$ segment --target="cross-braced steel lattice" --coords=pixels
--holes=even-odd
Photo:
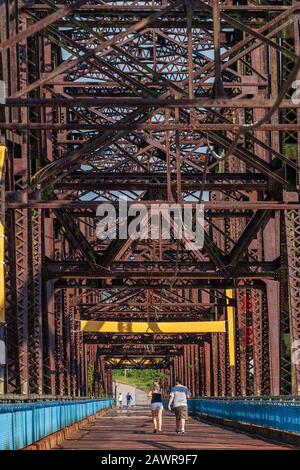
[[[0,144],[6,147],[6,158],[1,179],[1,216],[5,229],[5,282],[6,316],[0,328],[0,339],[5,337],[7,361],[4,376],[0,368],[0,393],[45,394],[74,396],[111,394],[113,368],[154,368],[161,374],[166,371],[164,387],[172,385],[179,374],[195,395],[218,396],[300,394],[300,361],[297,354],[300,344],[299,283],[300,244],[299,201],[299,103],[295,81],[300,78],[299,37],[300,3],[295,1],[233,0],[107,0],[34,1],[6,0],[0,4],[0,79],[5,83],[6,97],[0,97]],[[202,204],[204,215],[204,248],[191,250],[188,238],[175,239],[174,220],[169,240],[163,238],[161,230],[155,239],[99,238],[95,230],[101,218],[96,210],[108,201],[116,208],[120,200],[155,208],[159,203]],[[234,351],[227,332],[131,334],[126,329],[131,322],[177,322],[232,321]],[[82,332],[80,320],[106,322],[119,321],[119,332]]]

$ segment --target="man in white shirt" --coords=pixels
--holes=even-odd
[[[171,404],[173,403],[175,413],[176,421],[176,432],[180,434],[185,434],[185,422],[188,418],[188,413],[187,398],[191,397],[191,393],[188,388],[181,384],[180,378],[177,378],[175,386],[171,390],[170,394],[170,398],[168,408],[171,412]]]

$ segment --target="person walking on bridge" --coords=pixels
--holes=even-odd
[[[162,424],[163,408],[162,393],[159,381],[157,379],[153,381],[153,386],[152,390],[150,390],[148,394],[148,398],[151,399],[151,409],[154,428],[154,433],[158,433],[162,431]]]
[[[129,392],[128,392],[126,396],[127,406],[127,408],[130,408],[131,406],[131,404],[133,400],[133,398]]]
[[[121,392],[120,392],[118,396],[118,400],[119,408],[122,409],[123,401],[123,396]]]
[[[170,395],[168,406],[169,411],[171,411],[171,407],[172,403],[174,408],[176,421],[176,432],[180,434],[185,434],[185,422],[188,418],[188,413],[187,398],[191,397],[191,393],[188,388],[181,384],[181,379],[177,378],[175,385],[171,390]]]

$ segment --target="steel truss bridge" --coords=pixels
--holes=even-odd
[[[7,92],[0,105],[1,150],[0,299],[0,393],[79,396],[111,394],[113,368],[157,368],[168,388],[179,374],[195,396],[275,396],[300,394],[300,360],[296,360],[300,337],[300,299],[299,104],[293,84],[300,77],[299,2],[254,0],[73,0],[2,1],[0,7],[0,78]],[[150,207],[161,203],[204,204],[204,248],[191,250],[187,238],[164,240],[161,231],[156,239],[98,239],[96,230],[99,219],[97,208],[108,201],[116,207],[120,199]]]

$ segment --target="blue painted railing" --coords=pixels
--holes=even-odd
[[[295,402],[269,401],[263,400],[246,400],[206,399],[191,399],[189,402],[189,412],[194,413],[196,412],[214,417],[236,421],[248,424],[256,425],[283,431],[300,434],[300,402]]]
[[[41,402],[24,404],[14,404],[0,405],[0,450],[14,450],[21,449],[45,437],[46,436],[96,413],[103,409],[108,408],[113,406],[115,400],[109,399],[100,399],[98,400],[45,402]]]

